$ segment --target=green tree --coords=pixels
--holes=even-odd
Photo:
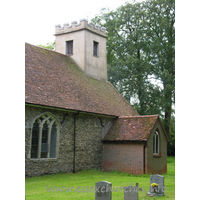
[[[172,115],[171,120],[171,140],[168,145],[167,151],[167,155],[174,156],[175,156],[175,117],[176,116]]]
[[[156,79],[160,80],[163,86],[163,100],[164,122],[164,126],[170,140],[171,138],[171,128],[172,106],[175,102],[175,0],[149,0],[144,3],[144,7],[146,11],[146,18],[145,23],[147,38],[149,45],[149,51],[148,58],[152,65],[152,71]]]
[[[38,46],[48,49],[55,51],[55,41],[53,42],[48,43],[45,45],[38,45]]]
[[[129,3],[124,6],[119,7],[116,11],[110,11],[103,9],[101,16],[97,16],[93,21],[96,23],[99,23],[107,28],[108,34],[107,46],[108,74],[109,80],[128,101],[132,103],[139,113],[145,115],[143,114],[161,113],[161,109],[155,97],[154,93],[160,93],[161,89],[153,84],[152,84],[148,77],[150,73],[150,65],[147,61],[146,49],[148,48],[148,44],[144,41],[146,36],[143,28],[144,24],[144,11],[140,3],[132,4]],[[154,107],[150,106],[153,102]]]
[[[175,65],[174,60],[175,44],[174,40],[175,34],[175,4],[173,0],[150,0],[140,3],[128,3],[124,6],[119,7],[116,11],[111,11],[103,9],[101,14],[93,19],[94,23],[98,23],[107,28],[108,33],[107,48],[108,74],[109,80],[128,101],[132,101],[134,106],[140,114],[152,114],[156,113],[164,115],[164,125],[169,138],[171,137],[171,126],[172,104],[176,102],[174,101],[175,87]],[[155,85],[155,81],[159,81],[159,85]]]

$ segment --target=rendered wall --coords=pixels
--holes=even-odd
[[[71,32],[67,34],[63,34],[56,37],[56,51],[58,52],[66,55],[66,41],[70,41],[73,40],[73,55],[71,56],[80,68],[84,71],[85,69],[85,31],[83,30],[81,30],[77,32]]]
[[[149,138],[147,144],[147,173],[154,174],[162,174],[167,173],[167,141],[161,126],[159,122],[157,121],[156,125],[155,125]],[[154,132],[158,129],[159,131],[159,155],[157,155],[153,154],[153,140]]]
[[[102,37],[89,31],[86,31],[85,33],[86,37],[85,39],[86,43],[86,47],[85,60],[86,58],[85,67],[85,73],[93,77],[99,78],[102,79],[107,80],[107,66],[106,47],[106,38],[104,37]],[[93,56],[93,41],[98,42],[99,44],[99,56],[97,57]]]
[[[106,35],[105,28],[101,28],[98,24],[96,27],[93,23],[88,24],[87,20],[81,20],[79,24],[73,21],[70,27],[69,24],[65,24],[62,28],[60,25],[56,26],[55,32],[56,40],[56,51],[63,54],[66,54],[66,41],[70,41],[73,40],[73,55],[70,55],[78,65],[85,73],[86,75],[103,80],[107,80],[107,66],[106,43]],[[93,43],[94,41],[99,43],[99,48],[98,46],[99,53],[98,57],[93,55]]]

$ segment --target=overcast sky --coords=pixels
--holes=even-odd
[[[125,4],[125,2],[130,1],[130,0],[89,0],[58,0],[54,1],[46,0],[36,0],[32,1],[27,1],[24,11],[24,16],[25,24],[22,25],[25,29],[24,36],[25,42],[36,45],[41,44],[45,44],[49,42],[52,42],[56,39],[53,35],[55,31],[55,25],[60,24],[62,27],[64,23],[70,23],[73,21],[79,22],[80,19],[85,18],[90,22],[90,21],[95,15],[100,13],[101,8],[109,8],[110,10],[114,10],[118,7]]]

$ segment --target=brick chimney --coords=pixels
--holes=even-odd
[[[79,24],[75,21],[70,24],[64,24],[62,28],[59,24],[55,26],[56,46],[56,51],[58,52],[72,57],[74,60],[85,73],[86,75],[103,80],[107,80],[107,67],[106,44],[106,29],[100,26],[93,23],[88,23],[87,19],[82,19]]]

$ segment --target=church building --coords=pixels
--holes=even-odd
[[[115,170],[132,174],[142,174],[146,173],[159,174],[167,173],[167,148],[168,138],[158,115],[141,116],[137,112],[119,93],[107,79],[106,29],[82,19],[78,24],[76,21],[70,24],[58,25],[55,28],[56,47],[55,51],[49,50],[26,43],[25,46],[25,176],[37,176],[59,172],[74,173],[80,170],[87,169],[99,169],[105,171],[111,171]]]

